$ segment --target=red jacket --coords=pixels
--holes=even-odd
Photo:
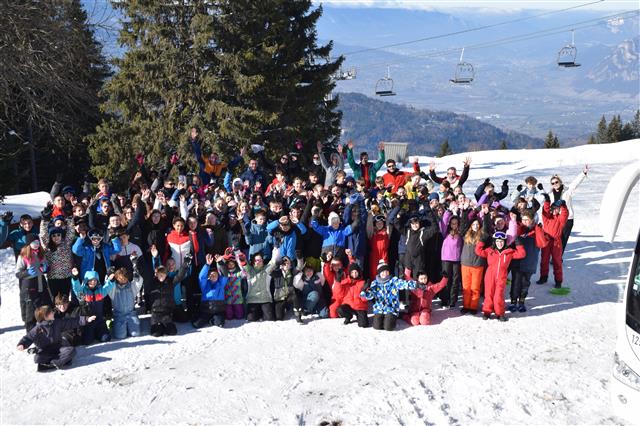
[[[393,174],[388,172],[383,175],[383,180],[386,189],[389,185],[393,185],[392,193],[396,193],[397,189],[401,186],[405,185],[410,174],[403,171],[398,170]]]
[[[424,290],[419,288],[410,291],[410,300],[409,313],[411,314],[420,312],[424,310],[431,312],[432,300],[435,295],[447,285],[448,279],[449,278],[443,277],[439,283],[433,283],[429,282]]]
[[[478,242],[475,249],[475,253],[479,256],[486,258],[488,266],[485,275],[485,283],[490,280],[495,283],[502,283],[506,284],[508,273],[508,269],[510,264],[513,259],[521,259],[526,256],[526,252],[523,246],[518,244],[515,249],[508,247],[500,251],[492,247],[485,248],[483,242]]]
[[[554,239],[554,245],[561,245],[561,238],[563,229],[568,219],[569,212],[565,204],[560,209],[560,214],[555,215],[551,212],[550,201],[545,201],[542,212],[543,222],[543,228],[544,232]]]
[[[338,281],[334,272],[331,268],[330,263],[328,262],[323,265],[323,273],[327,284],[331,286],[332,290],[332,297],[329,309],[330,318],[338,318],[337,308],[344,303],[344,300],[348,293],[350,280],[348,273],[348,266],[343,269],[343,274],[342,279]]]
[[[168,235],[166,239],[170,250],[166,252],[164,262],[170,257],[172,257],[176,264],[176,268],[180,268],[184,259],[184,256],[192,251],[192,245],[191,238],[188,232],[183,230],[182,234],[172,230]]]
[[[351,306],[352,309],[357,310],[368,310],[368,301],[360,297],[360,294],[365,283],[365,279],[360,279],[354,280],[350,277],[346,286],[347,287],[345,296],[342,303]]]

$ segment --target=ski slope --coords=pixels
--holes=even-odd
[[[597,221],[602,192],[615,170],[640,156],[640,140],[615,144],[552,150],[509,150],[472,153],[471,180],[464,186],[469,194],[483,178],[509,179],[512,188],[532,173],[549,189],[549,177],[557,171],[567,185],[588,162],[592,171],[574,196],[575,226],[565,256],[565,285],[573,289],[567,297],[548,294],[549,286],[531,285],[527,314],[513,314],[507,323],[460,315],[458,311],[434,309],[432,327],[410,327],[400,320],[397,332],[387,332],[342,325],[342,320],[320,320],[301,326],[292,320],[278,323],[228,322],[226,328],[193,329],[190,325],[179,326],[179,336],[159,338],[145,336],[79,348],[72,369],[39,375],[31,357],[14,349],[23,332],[12,255],[8,250],[1,253],[2,306],[0,312],[1,383],[0,424],[70,423],[75,424],[318,424],[324,421],[353,424],[623,424],[610,409],[608,388],[616,335],[614,317],[640,218],[640,188],[635,189],[622,218],[616,243],[603,242]],[[450,165],[461,167],[465,153],[437,160],[439,175]],[[430,159],[419,159],[425,168]],[[145,319],[143,329],[150,327]]]

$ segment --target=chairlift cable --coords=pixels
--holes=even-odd
[[[341,56],[347,56],[352,55],[395,47],[443,38],[492,28],[505,25],[524,21],[550,15],[564,12],[603,2],[605,0],[598,0],[591,2],[582,4],[562,9],[542,13],[534,15],[515,19],[463,30],[417,39],[390,44],[377,47],[362,49],[344,53]]]

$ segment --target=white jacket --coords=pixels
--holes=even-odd
[[[582,170],[577,177],[567,186],[563,186],[563,191],[560,198],[565,201],[569,214],[568,219],[574,219],[574,214],[572,206],[572,198],[576,189],[582,182],[586,176],[586,175]],[[549,194],[551,199],[551,203],[555,202],[556,198],[554,193],[552,190]]]

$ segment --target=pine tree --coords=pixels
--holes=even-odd
[[[449,144],[448,139],[445,139],[440,146],[440,149],[438,154],[437,157],[442,157],[454,154]]]
[[[634,139],[634,133],[632,125],[630,122],[626,122],[621,131],[620,137],[620,141],[624,141]]]
[[[588,144],[595,144],[597,143],[594,135],[592,133],[589,137],[588,142]]]
[[[556,135],[555,137],[553,133],[550,129],[545,140],[544,147],[545,148],[560,148],[559,140],[558,139]]]
[[[633,130],[633,138],[640,138],[640,109],[638,109],[635,114],[631,126]]]
[[[619,141],[622,129],[620,117],[614,115],[608,126],[607,131],[607,138],[609,143],[614,143]]]
[[[607,123],[605,118],[604,115],[603,115],[599,123],[598,123],[596,135],[596,142],[599,144],[607,143],[609,142],[608,135]]]
[[[502,140],[500,146],[499,150],[500,149],[503,150],[507,150],[508,148],[506,140]]]

